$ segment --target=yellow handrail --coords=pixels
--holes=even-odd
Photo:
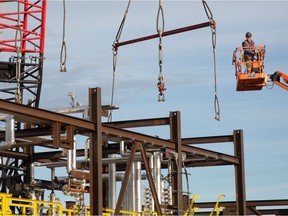
[[[54,211],[58,215],[65,215],[67,216],[78,215],[80,212],[76,205],[74,205],[73,209],[64,209],[60,202],[53,202],[37,200],[33,200],[21,198],[12,197],[12,194],[0,193],[0,216],[12,215],[11,207],[16,207],[20,208],[21,213],[17,215],[23,215],[32,214],[33,216],[37,216],[42,211],[50,216]],[[157,216],[157,212],[136,212],[125,210],[120,210],[120,214],[128,214],[134,216],[138,216],[153,215]],[[103,208],[103,216],[109,216],[113,215],[115,209]],[[90,210],[89,206],[85,206],[85,215],[90,216]]]
[[[210,216],[211,216],[215,213],[213,212],[216,211],[216,216],[218,216],[220,213],[224,208],[223,206],[219,206],[220,199],[221,197],[225,197],[225,195],[224,194],[220,194],[218,197],[217,201],[211,213],[210,212]]]
[[[183,216],[193,216],[196,210],[200,210],[201,209],[197,207],[193,207],[194,204],[196,199],[201,197],[198,195],[194,195],[191,200],[190,203],[189,207],[185,212]]]

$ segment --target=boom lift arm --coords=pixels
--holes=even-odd
[[[288,75],[280,71],[276,71],[274,74],[270,75],[270,77],[271,81],[280,87],[287,90],[288,92]]]

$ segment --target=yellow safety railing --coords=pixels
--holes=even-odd
[[[57,215],[64,215],[69,216],[83,214],[90,216],[90,210],[89,206],[85,206],[84,212],[78,209],[77,205],[74,205],[72,209],[63,209],[61,202],[52,202],[46,201],[25,199],[12,197],[12,194],[0,193],[0,216],[13,215],[12,209],[16,209],[17,208],[20,213],[17,215],[25,215],[29,214],[30,215],[37,216],[41,214],[50,215],[56,214]],[[136,212],[122,209],[119,213],[134,216],[147,216],[153,215],[158,216],[157,212]],[[194,207],[195,199],[199,198],[201,197],[196,195],[192,197],[191,202],[190,200],[189,208],[185,211],[184,216],[189,216],[194,215],[195,211],[201,209],[197,207]],[[224,194],[220,194],[215,205],[215,206],[210,214],[212,216],[215,212],[217,216],[219,215],[224,208],[223,206],[219,206],[220,198],[225,196]],[[114,215],[115,209],[107,208],[103,208],[103,216],[109,216]]]
[[[27,215],[27,214],[35,216],[39,215],[40,212],[44,212],[51,215],[54,212],[60,215],[63,215],[63,208],[61,204],[62,203],[53,202],[49,202],[38,200],[34,200],[19,198],[12,197],[12,194],[10,194],[0,193],[0,207],[1,205],[0,214],[1,216],[8,215],[12,215],[13,213],[11,209],[16,208],[20,209],[21,215]]]
[[[201,197],[197,195],[196,195],[194,196],[193,196],[190,202],[189,208],[187,209],[183,215],[184,216],[193,216],[196,210],[200,210],[201,209],[197,207],[193,207],[194,204],[196,199]]]
[[[38,200],[34,200],[19,198],[12,197],[12,194],[0,193],[0,216],[13,215],[12,209],[17,207],[17,208],[20,213],[16,213],[19,215],[25,215],[29,214],[30,215],[37,216],[41,214],[50,215],[56,214],[57,215],[64,215],[68,216],[81,215],[85,214],[86,216],[90,216],[90,210],[89,206],[85,206],[85,213],[82,209],[81,213],[75,204],[71,209],[64,209],[61,203],[57,202],[51,202]],[[126,214],[134,216],[140,216],[153,215],[157,216],[157,212],[136,212],[125,210],[120,210],[120,214]],[[114,215],[115,209],[103,208],[103,216],[109,216]]]
[[[218,197],[217,201],[211,213],[210,212],[210,216],[211,216],[215,213],[213,212],[216,211],[216,216],[218,216],[220,213],[225,207],[221,206],[219,206],[220,199],[221,197],[225,197],[225,195],[224,194],[220,194]]]
[[[124,209],[120,210],[121,215],[122,214],[125,214],[135,216],[139,216],[139,215],[143,216],[150,215],[148,216],[153,215],[157,216],[159,215],[155,212],[148,211],[142,212],[137,212],[126,210],[122,210]],[[103,208],[103,216],[109,216],[114,215],[114,213],[115,209],[107,208]]]

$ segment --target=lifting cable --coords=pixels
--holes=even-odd
[[[60,72],[67,72],[67,68],[66,63],[67,57],[66,40],[66,5],[65,0],[63,0],[63,28],[62,39],[62,43],[60,55]]]
[[[118,51],[115,45],[116,44],[119,42],[124,26],[131,2],[131,0],[129,0],[127,6],[121,23],[115,38],[112,48],[113,58],[113,72],[112,87],[111,100],[110,105],[112,108],[114,101],[114,95],[115,85],[116,71],[117,59]],[[113,110],[110,110],[109,113],[108,118],[108,122],[111,122],[112,120],[112,114]]]
[[[158,31],[159,38],[158,55],[158,59],[159,67],[160,71],[158,77],[158,81],[157,85],[159,92],[158,97],[158,102],[165,101],[164,93],[162,93],[166,90],[163,76],[162,72],[163,62],[163,51],[162,38],[164,30],[165,23],[164,18],[164,13],[162,4],[162,0],[159,0],[159,6],[157,14],[156,29],[157,33]]]
[[[18,6],[17,23],[17,27],[15,35],[15,47],[17,54],[16,70],[16,74],[17,88],[15,94],[15,100],[17,103],[21,103],[22,98],[21,97],[21,87],[20,83],[21,75],[21,69],[22,55],[21,50],[22,52],[22,46],[23,38],[21,26],[20,13],[20,1],[18,1]],[[18,43],[18,33],[20,38],[19,41],[19,46]]]
[[[185,165],[185,161],[183,159],[182,164],[183,169],[184,167],[184,172],[186,179],[187,190],[188,198],[190,198],[190,193],[189,182],[189,178],[188,174],[189,176],[187,169]],[[192,214],[191,213],[191,209],[189,207],[188,209],[188,215]]]
[[[216,69],[216,24],[214,20],[213,19],[213,15],[208,5],[205,0],[202,0],[203,6],[207,16],[211,24],[212,40],[213,53],[214,69],[214,101],[215,119],[218,121],[220,121],[220,107],[217,94],[217,88]]]

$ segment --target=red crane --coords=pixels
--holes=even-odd
[[[46,10],[47,0],[1,0],[1,5],[5,8],[5,12],[0,11],[0,29],[1,33],[0,40],[0,52],[6,53],[6,59],[0,59],[0,83],[5,83],[5,87],[0,86],[1,97],[11,101],[28,104],[32,106],[38,107],[39,104],[42,80],[43,59],[44,51],[46,15]]]
[[[46,13],[47,0],[0,0],[0,50],[1,54],[0,65],[0,97],[7,100],[32,106],[39,107],[42,79],[45,35]],[[1,192],[13,191],[16,185],[20,183],[30,184],[29,170],[29,161],[18,159],[20,158],[9,158],[0,156],[3,165],[0,169],[1,177],[0,188]],[[15,149],[19,152],[33,152],[33,147]],[[15,123],[15,128],[22,129],[24,126],[19,123]],[[20,195],[15,193],[13,196]],[[11,169],[8,167],[16,167]]]

